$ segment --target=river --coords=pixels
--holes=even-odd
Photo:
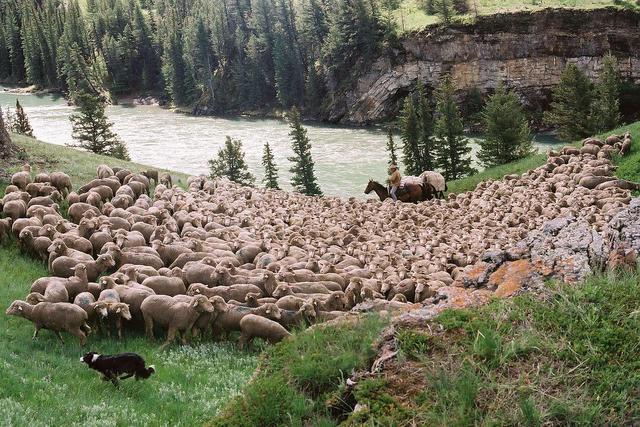
[[[207,161],[215,156],[218,150],[223,144],[227,135],[242,140],[249,168],[259,181],[263,175],[261,161],[263,146],[267,141],[272,147],[279,170],[281,186],[285,189],[291,188],[288,184],[290,178],[288,156],[292,155],[288,125],[284,121],[273,119],[198,117],[177,113],[155,106],[114,105],[107,108],[106,112],[110,121],[114,122],[114,129],[127,144],[132,160],[136,162],[192,174],[208,173]],[[387,137],[384,130],[376,128],[351,128],[312,123],[305,123],[312,146],[312,154],[320,187],[326,195],[345,197],[352,196],[361,197],[369,177],[382,181],[386,178],[387,156],[385,149]],[[62,97],[51,94],[24,94],[6,92],[0,86],[0,106],[13,108],[17,97],[26,111],[37,138],[45,142],[62,145],[72,143],[71,124],[68,118],[73,110]],[[552,138],[536,136],[535,146],[543,151],[555,142]],[[473,147],[474,153],[479,147],[474,143]]]

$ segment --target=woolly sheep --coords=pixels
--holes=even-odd
[[[64,341],[60,333],[62,330],[68,332],[78,338],[82,347],[85,344],[87,335],[91,330],[87,323],[88,317],[86,312],[80,307],[76,305],[68,303],[58,303],[42,302],[36,305],[31,305],[23,301],[15,300],[6,311],[7,315],[19,316],[31,321],[35,327],[33,337],[35,340],[41,328],[48,329],[54,332],[63,344]]]
[[[173,342],[178,332],[181,335],[183,345],[187,343],[186,332],[190,331],[199,316],[203,313],[212,313],[214,308],[210,301],[204,296],[200,295],[194,297],[191,303],[187,303],[176,301],[172,297],[161,295],[154,295],[145,299],[141,306],[141,309],[145,323],[145,331],[148,338],[154,340],[153,330],[154,324],[168,328],[167,337],[164,343],[160,348],[163,349]]]
[[[275,321],[257,315],[249,314],[247,316],[243,317],[240,323],[241,336],[239,342],[239,347],[243,348],[250,343],[256,337],[262,338],[272,343],[277,343],[292,335],[285,328]]]

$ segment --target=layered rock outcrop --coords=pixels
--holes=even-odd
[[[476,88],[486,93],[502,82],[516,89],[531,109],[539,109],[548,103],[551,89],[558,81],[567,62],[577,63],[594,81],[601,69],[603,56],[610,52],[618,58],[619,69],[624,78],[639,83],[640,77],[640,13],[613,9],[582,11],[562,9],[550,9],[539,12],[524,12],[481,17],[472,25],[455,24],[448,27],[432,26],[406,36],[400,41],[399,48],[385,52],[348,87],[335,87],[329,82],[331,102],[324,118],[330,121],[361,124],[383,121],[397,115],[403,98],[414,89],[417,82],[421,81],[428,87],[436,87],[443,73],[451,73],[459,90],[463,92]]]

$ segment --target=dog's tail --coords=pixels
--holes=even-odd
[[[140,370],[137,374],[137,376],[141,378],[148,379],[152,374],[156,372],[155,369],[154,365],[150,365],[148,368],[144,368]]]

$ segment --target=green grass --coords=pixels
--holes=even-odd
[[[359,319],[352,324],[330,327],[320,327],[309,330],[266,350],[256,376],[245,388],[242,394],[233,400],[211,424],[215,426],[257,426],[262,427],[288,425],[335,425],[332,415],[348,408],[342,408],[341,394],[346,380],[353,372],[367,367],[376,353],[372,345],[388,321],[374,315]]]
[[[62,345],[52,332],[43,330],[37,339],[32,342],[33,325],[25,319],[6,316],[4,310],[13,300],[24,298],[33,280],[48,275],[44,265],[22,256],[13,244],[0,247],[0,305],[3,309],[0,319],[0,417],[3,425],[27,425],[38,426],[61,425],[197,425],[212,417],[249,379],[258,361],[254,353],[238,352],[231,343],[205,343],[182,347],[176,345],[165,352],[158,351],[158,343],[149,342],[136,331],[132,332],[121,342],[101,336],[90,336],[86,348],[80,348],[75,338],[63,332],[66,344]],[[98,374],[79,362],[79,358],[86,350],[104,353],[137,352],[157,368],[157,374],[145,381],[125,380],[117,390],[109,383],[101,381]]]
[[[521,160],[503,165],[486,169],[474,175],[447,183],[449,193],[459,193],[467,191],[471,191],[481,182],[491,180],[498,180],[509,174],[521,174],[544,164],[546,160],[546,154],[537,154]],[[613,162],[619,167],[615,174],[620,178],[630,180],[636,182],[640,182],[640,122],[636,122],[604,133],[597,136],[604,138],[612,134],[621,134],[626,132],[630,132],[633,138],[632,153],[624,157],[616,157]],[[576,141],[572,145],[580,145]],[[558,149],[563,147],[565,145],[559,145]]]
[[[399,405],[397,396],[404,394],[404,390],[395,390],[379,383],[385,378],[374,378],[356,386],[356,396],[368,409],[351,416],[349,423],[375,425],[381,419],[386,420],[385,425],[594,425],[636,425],[640,420],[640,340],[638,336],[640,325],[640,272],[635,274],[595,277],[580,286],[565,285],[553,288],[543,297],[528,294],[509,300],[497,300],[485,307],[469,310],[449,310],[435,320],[429,339],[416,339],[416,333],[399,332],[397,336],[400,351],[419,350],[423,353],[411,359],[418,361],[406,367],[401,363],[396,366],[395,375],[419,376],[423,382],[422,392],[410,397],[410,403]],[[388,419],[390,407],[395,415]],[[429,344],[417,346],[416,342]]]
[[[12,140],[27,152],[27,161],[31,164],[33,173],[42,172],[63,171],[70,175],[74,188],[83,185],[96,177],[96,169],[98,165],[103,164],[114,166],[124,167],[136,172],[152,168],[171,173],[174,184],[186,186],[187,175],[140,164],[120,160],[105,156],[97,155],[63,146],[46,143],[38,140],[20,135],[12,134]],[[16,164],[8,167],[9,172],[20,170],[21,164]]]
[[[634,2],[630,0],[622,0],[618,2],[614,0],[474,0],[469,0],[470,13],[455,18],[464,22],[472,21],[475,14],[475,3],[479,15],[490,15],[500,13],[527,11],[536,11],[549,8],[593,9],[613,6],[626,7],[634,7]],[[427,15],[421,5],[425,0],[403,0],[399,9],[394,14],[400,33],[418,30],[430,25],[440,22],[439,16]]]

